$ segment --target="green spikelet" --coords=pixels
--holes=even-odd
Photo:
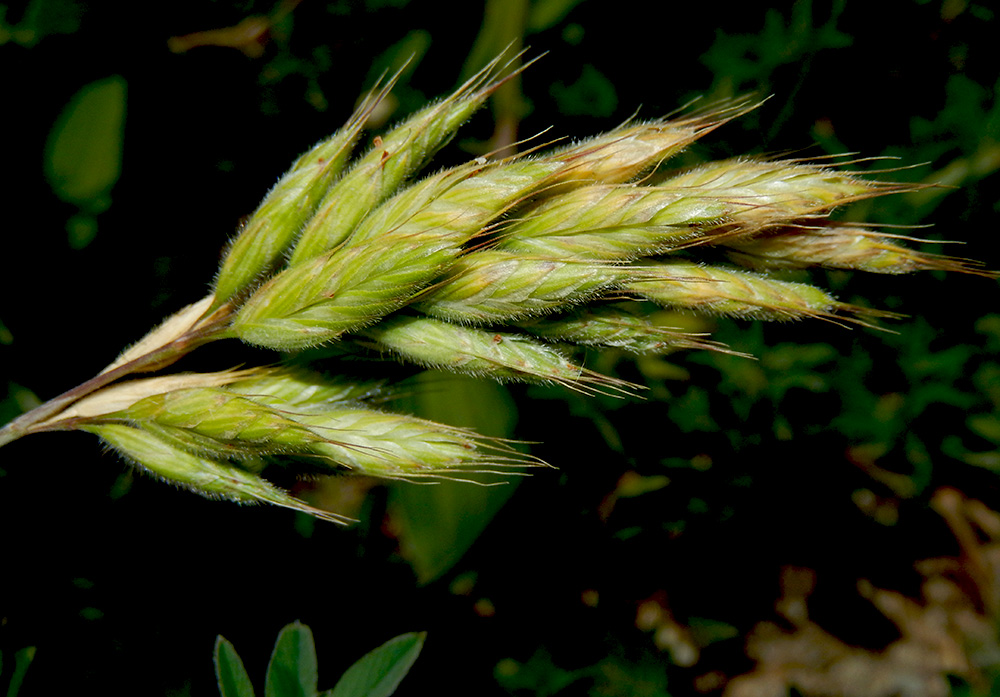
[[[626,260],[663,252],[691,244],[713,228],[726,223],[734,208],[729,201],[698,191],[684,191],[660,187],[610,186],[600,184],[582,188],[549,199],[505,228],[500,244],[503,249],[520,253],[561,257]]]
[[[239,458],[281,452],[304,451],[317,437],[286,415],[246,397],[221,388],[189,388],[150,396],[111,416],[123,419],[143,427],[154,424],[161,434],[173,434],[176,443],[187,443],[188,449],[216,457],[234,457]]]
[[[565,147],[543,157],[558,159],[569,165],[559,180],[563,182],[602,182],[608,184],[632,181],[649,172],[679,153],[693,142],[730,120],[757,106],[746,102],[735,102],[717,109],[712,109],[684,118],[669,120],[663,119],[639,123],[627,123],[606,133],[585,139],[579,143]]]
[[[820,214],[839,203],[887,192],[887,187],[866,182],[822,168],[798,163],[734,160],[709,164],[670,178],[658,186],[609,186],[603,183],[551,197],[506,228],[502,246],[512,251],[559,256],[569,255],[605,259],[633,259],[702,243],[745,236],[761,229]]]
[[[745,318],[779,320],[831,316],[836,309],[847,309],[823,290],[806,284],[783,281],[752,273],[684,262],[669,262],[644,266],[648,280],[635,281],[627,285],[628,290],[663,306]],[[648,278],[659,272],[660,279]]]
[[[452,240],[430,233],[422,235],[412,235],[404,239],[376,238],[365,244],[325,255],[286,270],[267,283],[245,303],[233,321],[231,332],[248,343],[279,350],[300,350],[330,341],[349,331],[357,331],[405,305],[417,292],[445,269],[459,253],[458,245]]]
[[[429,477],[455,477],[464,472],[498,472],[512,475],[511,467],[538,466],[538,462],[519,453],[500,441],[493,441],[463,429],[454,428],[417,418],[356,407],[334,407],[313,412],[297,414],[294,418],[318,435],[326,437],[311,444],[310,452],[360,474],[385,478],[415,479]]]
[[[417,292],[437,278],[460,255],[463,245],[482,233],[484,227],[564,165],[557,162],[524,161],[485,167],[473,164],[443,171],[398,194],[372,213],[347,245],[285,270],[259,289],[240,309],[232,324],[232,334],[252,344],[283,350],[295,350],[314,346],[365,326],[409,303]]]
[[[188,388],[145,397],[123,411],[102,416],[100,423],[123,421],[144,431],[167,446],[216,462],[220,468],[235,460],[242,469],[263,470],[265,456],[278,454],[299,456],[315,463],[329,462],[372,477],[413,478],[538,464],[505,445],[463,430],[407,416],[380,412],[355,403],[370,390],[350,383],[329,382],[308,373],[277,370],[266,376],[245,380],[229,388]],[[170,478],[184,479],[175,472]]]
[[[341,173],[351,153],[353,145],[373,104],[369,102],[362,105],[343,128],[327,140],[323,141],[299,158],[268,194],[229,248],[215,281],[215,296],[219,304],[242,292],[258,279],[272,270],[282,258],[304,225],[313,215],[331,184]]]
[[[457,261],[449,271],[449,277],[425,294],[415,307],[428,315],[461,323],[489,323],[508,322],[571,307],[619,286],[626,280],[637,276],[636,269],[583,260],[523,256],[500,250],[486,250],[473,253]]]
[[[381,393],[378,385],[358,384],[301,370],[276,370],[269,374],[234,383],[230,389],[293,421],[298,428],[308,429],[310,436],[301,449],[314,462],[331,462],[360,474],[387,478],[455,477],[464,472],[489,471],[538,466],[541,462],[517,452],[509,444],[480,436],[472,432],[404,415],[377,411],[366,405],[365,401]]]
[[[106,443],[136,465],[163,479],[211,498],[223,498],[242,503],[267,503],[306,513],[331,522],[348,523],[350,519],[312,507],[256,475],[229,464],[190,453],[148,432],[123,424],[84,425],[82,429],[97,435]]]
[[[724,242],[730,249],[730,259],[747,267],[760,270],[802,268],[817,266],[864,271],[885,274],[903,274],[924,270],[941,270],[974,274],[990,277],[991,273],[983,270],[980,264],[971,260],[923,253],[903,246],[887,236],[857,227],[832,225],[805,229],[787,228],[771,234],[750,237]]]
[[[660,183],[667,188],[685,188],[700,191],[716,191],[745,208],[741,222],[747,224],[772,225],[776,216],[786,220],[819,214],[844,203],[901,190],[903,187],[862,180],[848,173],[796,161],[775,161],[742,158],[711,162],[684,173],[672,176]],[[760,211],[760,221],[755,220],[754,211]]]
[[[619,303],[611,305],[598,305],[556,316],[551,316],[520,322],[519,327],[530,334],[549,341],[603,348],[616,348],[639,354],[656,353],[666,353],[686,349],[726,350],[722,345],[692,334],[656,324],[651,318],[634,307]]]
[[[377,139],[371,150],[353,165],[347,173],[330,189],[314,216],[305,227],[291,255],[290,264],[296,265],[331,250],[347,239],[365,216],[397,191],[407,178],[424,166],[434,153],[452,138],[457,130],[503,82],[489,80],[501,61],[497,58],[449,97],[416,113],[386,135]]]
[[[627,391],[631,386],[616,379],[590,372],[571,362],[555,348],[542,344],[526,336],[509,333],[500,333],[460,326],[430,318],[405,316],[390,318],[368,329],[363,333],[379,346],[419,365],[500,380],[556,383],[584,392],[596,392],[606,388],[615,391]]]

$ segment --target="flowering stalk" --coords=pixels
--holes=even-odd
[[[639,387],[589,370],[574,354],[579,347],[616,348],[639,354],[691,349],[729,350],[715,341],[661,325],[647,314],[651,304],[698,313],[770,320],[833,318],[861,322],[877,312],[841,303],[825,290],[768,276],[769,270],[821,266],[894,274],[927,269],[994,275],[970,261],[924,254],[905,248],[898,237],[829,221],[830,212],[845,203],[906,189],[807,162],[750,158],[722,160],[681,172],[666,170],[671,156],[755,105],[741,102],[678,119],[626,123],[607,133],[548,152],[495,160],[482,158],[412,181],[413,177],[502,83],[499,58],[451,95],[404,120],[351,162],[366,118],[393,86],[392,80],[359,107],[342,129],[301,156],[270,192],[229,247],[209,296],[177,312],[92,379],[0,428],[0,446],[30,433],[75,429],[93,433],[130,462],[164,479],[211,497],[279,505],[340,523],[346,519],[311,507],[264,478],[269,466],[290,465],[311,473],[336,472],[404,480],[464,476],[477,472],[519,472],[541,464],[507,443],[460,429],[378,409],[373,402],[383,387],[282,366],[272,353],[263,355],[258,366],[204,373],[169,373],[170,365],[203,344],[228,339],[294,355],[315,347],[387,352],[406,362],[487,378],[556,384],[585,393],[628,394]],[[705,249],[722,250],[744,270],[701,260]]]

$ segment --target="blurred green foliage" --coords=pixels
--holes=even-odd
[[[71,34],[79,30],[81,17],[85,8],[74,0],[30,0],[23,9],[23,14],[14,22],[7,4],[0,5],[0,45],[10,42],[29,48],[33,47],[46,37],[64,34]]]
[[[14,655],[13,665],[10,671],[10,676],[7,682],[7,689],[6,693],[7,697],[17,697],[19,692],[28,668],[34,657],[36,651],[36,647],[27,647],[17,651]],[[3,655],[0,651],[0,676],[4,676],[3,663]]]
[[[126,95],[126,85],[121,76],[112,76],[86,85],[75,94],[59,116],[50,133],[45,152],[45,174],[56,195],[61,199],[78,207],[79,213],[70,217],[67,222],[68,244],[75,249],[81,249],[91,242],[96,234],[96,215],[105,211],[111,205],[110,192],[121,174]]]
[[[516,482],[510,482],[511,477],[470,473],[467,481],[443,481],[428,485],[396,486],[392,489],[389,512],[392,524],[396,526],[402,555],[412,564],[419,583],[429,583],[453,567],[476,540],[496,513],[514,493]],[[516,406],[502,385],[451,374],[428,371],[409,383],[407,396],[396,403],[400,408],[430,420],[468,428],[493,438],[509,439],[515,434]]]

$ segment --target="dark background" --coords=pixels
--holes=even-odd
[[[137,475],[85,433],[39,435],[8,445],[0,456],[0,639],[6,672],[15,649],[38,647],[22,695],[91,690],[103,694],[215,695],[210,649],[219,633],[235,644],[255,680],[261,680],[277,630],[299,618],[317,635],[323,689],[364,652],[403,631],[428,631],[427,647],[398,694],[505,694],[519,685],[493,677],[504,658],[535,666],[517,694],[551,694],[572,671],[583,671],[564,694],[692,694],[692,678],[715,670],[730,677],[751,669],[742,641],[755,622],[772,617],[781,567],[795,565],[816,570],[813,618],[848,643],[878,650],[900,633],[854,590],[860,578],[916,596],[921,582],[913,561],[957,552],[954,537],[927,504],[935,489],[953,487],[998,508],[996,473],[968,454],[997,452],[988,424],[997,421],[997,281],[935,273],[904,277],[816,274],[840,296],[909,315],[885,333],[815,322],[770,326],[716,321],[716,336],[760,361],[691,353],[669,357],[669,376],[622,356],[590,360],[651,387],[647,400],[586,399],[552,388],[509,387],[518,409],[517,437],[541,443],[531,451],[559,467],[526,480],[458,565],[436,580],[419,585],[386,520],[386,488],[371,491],[356,529],[304,522],[289,512],[209,501]],[[34,38],[9,32],[0,48],[4,100],[3,285],[0,291],[0,379],[8,384],[2,422],[16,415],[32,394],[44,400],[91,376],[162,317],[205,294],[227,239],[295,156],[340,125],[381,72],[421,49],[401,83],[396,118],[454,87],[485,28],[482,3],[303,0],[275,25],[259,57],[218,45],[171,53],[168,37],[236,25],[245,18],[284,10],[263,2],[80,3],[51,0],[7,7],[5,28],[35,28]],[[522,77],[519,133],[584,138],[636,114],[651,118],[673,111],[697,96],[772,95],[757,111],[715,132],[694,148],[688,161],[749,153],[856,153],[900,157],[893,180],[948,181],[958,187],[867,203],[866,217],[889,224],[935,224],[919,234],[968,242],[958,253],[1000,267],[997,249],[999,23],[988,3],[891,0],[883,3],[799,2],[769,9],[754,4],[586,2],[530,4],[537,26],[506,19],[537,61]],[[117,74],[128,85],[121,169],[107,206],[62,200],[44,175],[45,146],[60,113],[81,86]],[[678,668],[634,622],[639,601],[664,596],[677,619],[710,618],[730,634],[706,647],[695,668]],[[440,155],[442,164],[468,157],[493,131],[488,108]],[[671,479],[664,488],[603,508],[625,472]],[[82,242],[67,235],[67,221],[81,215],[96,233]],[[859,466],[859,446],[876,447],[878,467]],[[878,510],[859,504],[869,493],[883,504]]]

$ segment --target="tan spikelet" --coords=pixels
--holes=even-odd
[[[768,234],[723,241],[732,250],[730,256],[740,264],[759,269],[804,268],[811,266],[821,266],[886,274],[904,274],[917,271],[936,270],[994,277],[996,273],[983,269],[980,263],[972,260],[925,253],[904,246],[888,235],[857,227],[842,225],[830,225],[806,229],[789,228]],[[919,242],[913,238],[901,238]]]

